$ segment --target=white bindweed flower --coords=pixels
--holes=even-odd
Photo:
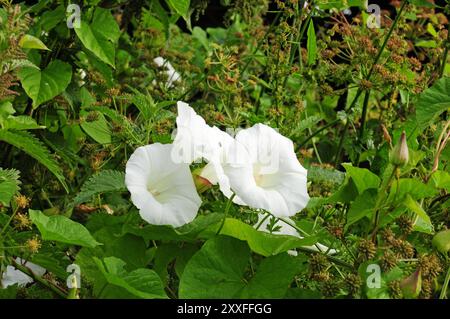
[[[194,162],[199,162],[203,158],[208,158],[212,157],[215,150],[218,146],[218,143],[215,139],[213,128],[206,124],[205,120],[200,116],[186,103],[178,101],[177,106],[178,115],[176,119],[177,128],[175,137],[173,143],[173,156],[175,161],[190,164]]]
[[[125,183],[131,194],[131,199],[135,206],[139,209],[141,217],[149,223],[159,225],[171,225],[174,227],[179,227],[192,221],[196,216],[201,203],[201,200],[196,190],[191,172],[187,163],[175,163],[172,158],[173,144],[164,144],[157,143],[137,148],[128,161],[126,167]]]
[[[31,277],[11,265],[8,265],[1,279],[0,287],[5,288],[9,286],[17,284],[20,288],[34,281]],[[47,271],[42,267],[32,263],[16,257],[15,261],[20,264],[29,269],[35,274],[39,276],[43,276]]]
[[[173,157],[176,162],[181,162],[189,164],[193,162],[199,162],[203,159],[209,163],[204,167],[200,176],[207,179],[213,185],[219,184],[219,188],[226,197],[230,198],[233,194],[231,190],[229,181],[223,170],[223,163],[226,157],[229,147],[233,144],[234,140],[232,136],[216,127],[212,127],[206,124],[205,120],[200,116],[186,103],[180,101],[177,103],[178,115],[176,120],[177,126],[177,131],[174,140]],[[244,204],[236,195],[233,200],[234,202],[242,205]]]
[[[272,233],[268,228],[269,224],[271,224],[273,217],[269,216],[268,218],[266,214],[258,214],[258,222],[254,225],[255,229],[257,226],[259,231],[268,232],[275,234],[284,235],[288,235],[296,237],[303,239],[303,238],[298,232],[295,228],[282,221],[278,219],[272,226]],[[326,246],[319,243],[315,245],[311,246],[304,246],[307,248],[317,251],[325,252],[329,255],[335,254],[337,251],[334,249],[330,249]],[[297,250],[289,250],[288,252],[290,255],[297,256]],[[288,222],[293,225],[295,225],[295,223],[292,219],[288,218],[283,218]]]
[[[158,57],[154,59],[154,63],[159,67],[164,67],[165,69],[164,73],[165,73],[167,77],[166,86],[168,88],[174,87],[173,86],[175,82],[177,82],[181,81],[181,76],[173,67],[170,62],[165,59],[161,57]]]
[[[228,176],[231,188],[241,200],[251,207],[266,210],[278,217],[284,217],[293,216],[307,205],[309,198],[307,191],[307,171],[299,162],[295,154],[292,141],[278,133],[272,128],[262,124],[257,124],[250,128],[239,131],[234,142],[229,148],[224,166],[224,172]]]

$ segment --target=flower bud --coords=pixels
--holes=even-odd
[[[390,154],[390,161],[393,165],[398,166],[403,166],[407,164],[409,159],[409,152],[407,143],[406,139],[406,135],[405,131],[403,131],[400,138],[398,143],[397,143],[393,149]]]
[[[421,272],[420,270],[416,270],[416,271],[406,278],[401,281],[400,286],[404,297],[408,299],[411,299],[416,298],[419,296],[422,286],[422,281]]]
[[[198,193],[202,193],[212,187],[213,184],[206,178],[201,176],[201,172],[202,170],[197,169],[191,174],[193,175],[194,183]]]

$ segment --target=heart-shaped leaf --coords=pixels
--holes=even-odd
[[[72,70],[70,65],[59,60],[53,60],[43,71],[32,67],[24,67],[17,73],[20,79],[23,87],[28,96],[33,100],[33,108],[36,108],[43,103],[50,100],[64,91],[71,81],[72,75]]]

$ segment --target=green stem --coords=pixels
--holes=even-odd
[[[447,24],[447,32],[448,34],[447,39],[445,43],[445,47],[443,55],[442,62],[440,67],[439,78],[442,78],[444,74],[445,68],[445,67],[447,63],[448,52],[450,44],[450,27],[448,23]]]
[[[16,207],[13,212],[13,213],[10,217],[7,222],[4,226],[0,233],[0,237],[1,239],[3,235],[12,221],[16,214],[18,210],[18,207]]]
[[[370,96],[370,90],[367,90],[365,94],[363,105],[362,113],[361,118],[361,123],[359,131],[359,135],[358,138],[360,142],[361,145],[362,143],[362,139],[364,135],[365,125],[367,116],[368,108],[368,104]],[[356,163],[359,164],[361,152],[358,152]]]
[[[281,14],[281,10],[280,12],[278,12],[271,24],[267,30],[263,38],[264,40],[272,30],[274,27]],[[241,72],[241,75],[243,75],[253,59],[249,59],[245,65],[244,66]],[[260,41],[255,49],[252,54],[252,56],[255,55],[260,48],[263,42],[264,41]]]
[[[321,132],[330,127],[338,123],[341,120],[336,120],[332,122],[331,122],[317,130],[301,142],[298,145],[297,151],[311,139],[317,135]]]
[[[42,277],[35,274],[28,268],[24,266],[12,259],[11,260],[11,265],[22,272],[33,278],[34,280],[42,285],[52,291],[59,296],[63,298],[67,297],[65,293],[58,287],[50,283],[46,280],[42,278]]]
[[[379,226],[380,213],[379,211],[381,207],[380,206],[382,201],[385,197],[385,195],[395,174],[398,167],[397,166],[393,166],[393,170],[385,184],[382,187],[382,188],[378,194],[376,204],[374,209],[376,213],[375,212],[374,228],[372,232],[371,233],[372,240],[374,240]]]
[[[447,290],[449,284],[450,278],[450,266],[449,266],[444,282],[440,295],[439,299],[444,299],[446,298]]]
[[[225,221],[227,217],[229,211],[231,207],[232,202],[235,196],[235,193],[233,193],[233,194],[228,200],[225,208],[224,215],[223,219],[219,228],[217,232],[216,231],[216,235],[219,235],[225,223]]]
[[[388,32],[378,53],[370,69],[368,74],[363,78],[368,81],[369,81],[373,73],[375,66],[379,61],[390,38],[392,33],[396,26],[408,1],[404,0],[402,4],[397,15]],[[349,125],[347,120],[347,122],[341,135],[341,136],[337,152],[335,158],[335,166],[339,165],[340,156]],[[351,110],[355,105],[363,91],[360,85],[355,96],[355,97],[347,110]]]
[[[270,214],[266,214],[266,216],[264,216],[264,217],[258,224],[255,229],[258,230],[264,222],[266,220],[270,217]]]

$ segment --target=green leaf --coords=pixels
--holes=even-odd
[[[256,273],[242,292],[240,298],[254,298],[258,299],[271,298],[276,298],[278,299],[283,298],[286,293],[289,286],[299,269],[299,265],[296,263],[294,258],[285,253],[269,257],[263,260],[258,267]]]
[[[95,240],[84,226],[62,215],[48,216],[39,211],[30,209],[29,212],[30,218],[39,230],[44,240],[55,241],[70,244],[88,247],[94,247],[101,244]]]
[[[388,199],[388,202],[400,202],[404,200],[406,196],[410,195],[413,199],[417,200],[435,195],[438,191],[431,185],[425,184],[416,179],[410,178],[403,178],[392,183]]]
[[[124,269],[126,263],[120,259],[115,257],[108,257],[103,259],[103,261],[95,257],[93,259],[105,278],[108,284],[121,287],[134,296],[139,298],[152,299],[158,298],[159,299],[167,298],[161,281],[157,273],[153,270],[141,268],[128,272]]]
[[[91,177],[88,181],[84,183],[79,193],[74,200],[73,205],[78,205],[84,202],[91,200],[92,196],[97,195],[101,193],[112,192],[121,192],[126,191],[125,176],[123,172],[111,170],[105,170]]]
[[[98,143],[101,144],[111,144],[111,131],[109,126],[103,114],[99,113],[98,118],[94,121],[82,121],[80,125],[81,127],[86,133],[88,135]],[[86,114],[80,111],[80,115],[84,115]]]
[[[19,70],[18,75],[24,89],[27,94],[33,101],[33,108],[36,108],[43,103],[50,100],[64,91],[70,82],[72,77],[72,69],[70,65],[64,62],[57,60],[53,60],[47,67],[47,68],[42,71],[32,67],[23,67]]]
[[[227,218],[220,232],[221,235],[225,235],[239,239],[247,242],[252,251],[264,256],[274,255],[296,248],[304,246],[309,246],[314,244],[317,242],[317,238],[313,236],[301,239],[297,237],[286,235],[277,235],[256,230],[255,228],[237,219],[231,218]],[[202,233],[202,236],[208,235],[209,236],[214,236],[221,224],[217,224],[210,227],[209,229]]]
[[[409,195],[407,195],[404,201],[404,206],[405,206],[412,211],[417,214],[416,220],[413,229],[422,232],[430,234],[434,233],[434,229],[432,224],[430,218],[417,201],[416,201]]]
[[[197,216],[192,222],[178,228],[173,228],[172,226],[160,225],[145,225],[144,227],[140,227],[140,225],[134,225],[124,224],[122,231],[125,233],[129,233],[143,237],[146,241],[151,240],[181,240],[192,241],[197,239],[198,235],[208,227],[212,225],[216,225],[223,220],[223,213],[209,213],[211,214]]]
[[[120,30],[115,20],[108,9],[97,8],[95,11],[92,23],[88,24],[86,21],[82,20],[79,28],[75,28],[75,31],[78,37],[85,47],[94,54],[102,61],[114,67],[115,67],[115,47],[120,36]]]
[[[48,11],[44,12],[39,18],[37,25],[41,27],[44,30],[48,32],[49,31],[55,27],[60,23],[63,21],[65,24],[65,8],[62,4],[55,9],[56,10]]]
[[[0,129],[0,141],[3,141],[12,145],[27,153],[29,155],[34,158],[47,168],[59,181],[68,193],[68,187],[66,183],[60,166],[51,156],[48,150],[41,142],[28,132],[24,131],[8,131]]]
[[[365,217],[370,217],[374,213],[374,209],[376,202],[377,191],[373,189],[368,189],[358,196],[355,200],[351,205],[349,210],[347,214],[347,221],[346,228],[356,222]]]
[[[0,119],[0,124],[2,124],[2,128],[6,130],[19,130],[40,129],[45,128],[45,126],[38,125],[35,120],[31,117],[27,115],[20,115],[18,116],[9,116],[4,119],[5,120]]]
[[[432,241],[433,246],[436,247],[437,250],[443,254],[446,254],[450,249],[450,229],[449,229],[438,232],[435,236]]]
[[[415,5],[419,7],[425,7],[432,8],[436,6],[436,5],[432,3],[427,0],[410,0],[410,3]]]
[[[179,298],[232,298],[238,296],[245,285],[243,279],[243,275],[247,265],[250,256],[250,252],[246,243],[229,237],[217,236],[208,240],[203,246],[191,259],[185,267],[179,286]]]
[[[434,119],[438,116],[443,112],[449,109],[450,105],[450,77],[444,77],[435,82],[433,86],[425,90],[420,96],[416,104],[416,113],[419,129],[423,129],[433,123]]]
[[[0,204],[9,208],[9,204],[13,196],[19,191],[20,187],[20,182],[19,178],[20,172],[14,169],[6,169],[0,168]]]
[[[308,60],[307,60],[309,65],[314,64],[315,61],[317,56],[317,51],[316,34],[315,32],[313,20],[311,18],[309,25],[308,24],[307,37],[307,46]]]
[[[433,173],[430,181],[433,183],[434,187],[441,189],[441,188],[447,190],[445,191],[450,192],[450,174],[447,172],[438,170]]]
[[[357,189],[359,194],[362,194],[365,190],[374,188],[378,188],[380,184],[380,178],[376,175],[368,170],[364,168],[354,167],[348,163],[343,163],[342,165],[345,169],[347,173],[352,179]]]
[[[190,0],[166,0],[167,4],[172,8],[173,8],[175,12],[181,16],[186,19],[188,17],[190,2]]]
[[[31,35],[26,34],[21,38],[19,42],[19,46],[24,49],[35,49],[46,50],[50,51],[44,43],[39,39]]]

